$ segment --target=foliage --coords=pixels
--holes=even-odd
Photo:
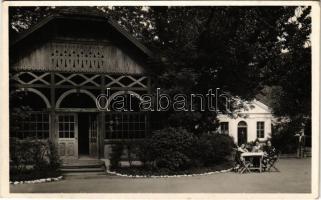
[[[117,144],[113,144],[111,150],[112,148],[112,152],[110,154],[110,162],[111,168],[118,168],[120,165],[121,158],[123,154],[124,148],[123,144],[121,143],[115,143]]]
[[[149,141],[149,150],[151,155],[153,155],[153,160],[157,168],[164,168],[173,171],[181,169],[187,169],[191,163],[189,156],[188,158],[188,153],[193,146],[193,142],[195,138],[193,134],[182,128],[175,128],[169,127],[171,128],[166,128],[154,133],[151,137]]]
[[[233,144],[233,140],[230,136],[226,135],[217,134],[203,135],[199,137],[192,133],[181,127],[173,128],[175,127],[169,127],[156,132],[148,138],[145,139],[138,142],[131,142],[132,147],[130,147],[136,151],[132,151],[136,156],[136,158],[143,162],[143,166],[144,170],[159,171],[170,173],[180,171],[189,170],[193,168],[213,166],[226,161],[226,158],[231,155]],[[123,144],[122,147],[127,146]],[[128,159],[129,157],[124,158]]]
[[[198,174],[199,174],[216,171],[225,170],[232,168],[234,165],[234,163],[230,161],[225,161],[227,162],[222,162],[217,164],[217,165],[206,167],[192,167],[190,168],[185,170],[171,171],[164,169],[146,168],[146,166],[141,166],[127,167],[115,169],[118,173],[136,176],[134,175],[147,176],[158,176],[177,175]]]
[[[10,27],[11,33],[19,32],[23,32],[25,30],[29,29],[31,26],[40,21],[46,16],[47,16],[53,13],[52,11],[55,7],[44,7],[46,6],[41,7],[37,6],[37,7],[32,6],[34,7],[21,7],[9,8],[9,13]]]
[[[233,138],[227,135],[219,134],[205,134],[207,135],[203,135],[197,140],[195,140],[195,142],[192,154],[193,159],[195,163],[194,165],[198,165],[211,166],[217,164],[221,162],[226,161],[227,157],[231,155],[232,151],[234,145]]]
[[[276,134],[272,137],[272,143],[275,147],[277,149],[281,152],[286,154],[289,153],[295,153],[297,149],[298,145],[298,138],[293,135],[293,131],[292,133],[287,127],[286,130],[283,130]]]
[[[286,137],[291,142],[294,134],[304,127],[308,127],[311,119],[311,43],[310,39],[311,29],[311,7],[280,6],[248,7],[177,7],[173,6],[137,7],[92,7],[101,13],[113,19],[134,36],[155,51],[165,65],[153,75],[153,87],[161,87],[163,92],[172,96],[178,93],[187,94],[196,93],[205,94],[208,89],[219,88],[243,99],[249,100],[256,96],[261,90],[267,86],[273,87],[271,106],[275,115],[289,117],[291,124],[285,124],[283,130],[273,136],[282,149],[289,145]],[[177,128],[181,126],[197,135],[214,132],[218,124],[214,122],[216,115],[212,113],[198,111],[182,113],[171,110],[160,115],[157,121],[162,121],[162,127],[172,126]],[[56,11],[56,8],[44,7],[10,8],[10,25],[14,30],[19,31],[26,29],[52,11]],[[170,159],[178,159],[180,163],[189,162],[186,157],[177,152]],[[204,141],[199,148],[210,148],[211,146],[208,141]],[[277,140],[284,140],[284,147]],[[150,156],[146,154],[145,160],[150,160]],[[286,147],[286,149],[293,149],[293,147]]]
[[[58,150],[54,143],[51,141],[48,142],[49,152],[48,157],[49,165],[50,169],[56,170],[60,168],[61,164],[61,161],[59,155]]]
[[[273,127],[272,133],[272,137],[271,141],[273,145],[277,149],[282,153],[296,153],[296,151],[298,147],[298,137],[294,136],[298,133],[298,129],[302,126],[296,122],[290,122],[292,121],[288,122],[285,122],[279,125]]]
[[[14,138],[10,138],[10,179],[15,180],[31,179],[35,179],[35,177],[42,178],[47,177],[53,174],[58,176],[61,163],[58,155],[56,147],[52,142],[47,141],[43,141],[29,138],[30,139],[21,140]]]
[[[271,139],[274,146],[283,153],[296,153],[299,143],[298,145],[298,140],[299,138],[294,135],[299,135],[303,130],[305,137],[305,141],[304,145],[307,147],[311,147],[311,121],[310,119],[306,119],[306,123],[303,128],[301,118],[296,118],[296,119],[280,122],[277,125],[273,126],[272,133],[272,137]]]
[[[279,116],[287,116],[291,118],[300,118],[300,121],[306,123],[306,120],[311,118],[311,46],[310,42],[311,24],[311,7],[279,6],[249,7],[185,7],[165,6],[145,7],[133,6],[131,7],[98,7],[84,8],[77,7],[73,8],[61,7],[57,8],[47,7],[19,7],[10,9],[10,23],[12,28],[17,31],[28,28],[45,16],[52,12],[76,10],[80,12],[91,10],[91,15],[95,11],[102,15],[113,19],[131,34],[155,51],[165,64],[160,71],[154,72],[154,82],[153,87],[161,87],[165,93],[172,95],[179,93],[187,94],[194,93],[205,94],[208,89],[216,87],[247,100],[252,99],[266,86],[276,86],[280,88],[275,94],[276,103],[272,104],[273,112]],[[192,127],[201,126],[202,131],[209,132],[213,131],[213,126],[202,126],[197,119],[205,119],[209,114],[205,111],[196,113],[185,113],[193,124],[186,123],[175,125],[184,127],[194,132]],[[164,119],[163,127],[169,126],[170,119],[179,119],[180,113],[169,111]],[[210,119],[216,119],[215,115]]]

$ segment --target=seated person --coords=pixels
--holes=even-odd
[[[262,152],[262,148],[258,139],[256,139],[255,142],[255,144],[252,148],[252,152]]]
[[[277,158],[277,150],[272,145],[271,141],[267,139],[266,144],[264,148],[264,149],[263,153],[264,151],[263,161],[262,161],[264,166],[266,166],[270,160],[271,161],[278,159]]]
[[[252,152],[262,152],[262,148],[260,143],[258,139],[256,139],[255,142],[255,144],[252,148]],[[256,158],[253,158],[252,162],[255,167],[258,167],[260,164],[260,158],[254,157]]]
[[[236,164],[235,169],[238,170],[244,159],[241,155],[242,153],[247,152],[249,151],[246,149],[246,145],[244,144],[240,144],[242,145],[238,147],[236,152],[235,159]]]
[[[242,153],[247,152],[249,151],[246,149],[246,145],[245,144],[241,144],[240,148],[239,146],[237,150],[238,151]]]

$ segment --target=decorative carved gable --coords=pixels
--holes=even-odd
[[[118,47],[110,44],[92,44],[81,42],[76,43],[70,42],[50,42],[36,48],[27,54],[18,56],[13,65],[13,69],[20,71],[21,70],[53,71],[70,72],[91,72],[127,74],[140,74],[144,73],[144,68]]]

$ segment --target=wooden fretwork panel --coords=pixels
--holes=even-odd
[[[148,87],[147,84],[148,77],[146,76],[139,76],[123,75],[119,76],[111,75],[105,75],[105,81],[106,85],[105,86],[106,88],[115,87],[126,87],[130,88],[131,87],[146,88]]]
[[[15,81],[17,83],[26,85],[35,84],[50,85],[50,73],[46,72],[18,72],[13,75],[11,80]]]
[[[56,119],[57,123],[58,140],[58,145],[59,151],[58,149],[59,154],[61,157],[72,158],[77,158],[78,156],[78,136],[77,115],[75,114],[59,114]]]
[[[57,86],[62,85],[82,86],[93,86],[100,87],[101,81],[100,75],[94,74],[75,74],[77,73],[69,74],[56,73],[55,76],[56,84]]]
[[[103,46],[93,45],[87,45],[85,46],[81,44],[54,43],[52,45],[50,63],[53,69],[64,69],[68,71],[74,71],[72,70],[83,71],[93,71],[90,69],[94,69],[98,70],[104,66]]]
[[[139,62],[122,49],[112,44],[90,44],[90,42],[78,41],[67,41],[61,42],[55,41],[51,41],[41,46],[30,47],[28,54],[20,52],[15,52],[16,56],[11,65],[14,70],[21,71],[25,70],[46,71],[73,72],[83,72],[129,74],[143,74],[145,71],[141,62]]]
[[[140,74],[144,73],[143,67],[135,61],[118,47],[111,45],[104,45],[81,43],[65,43],[53,42],[51,45],[49,58],[50,68],[55,71],[76,72],[94,72],[115,73]]]

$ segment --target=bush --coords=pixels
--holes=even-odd
[[[194,134],[182,128],[177,128],[169,127],[153,133],[150,137],[140,141],[131,141],[115,144],[112,149],[111,156],[111,168],[120,170],[119,160],[123,159],[127,160],[131,166],[131,160],[137,157],[141,161],[143,162],[143,166],[141,166],[142,171],[154,174],[174,174],[178,172],[182,172],[201,167],[211,167],[228,160],[226,158],[231,155],[233,146],[234,145],[232,137],[226,135],[218,134],[204,135],[200,137],[195,136]]]
[[[298,145],[298,137],[295,136],[296,133],[299,133],[300,129],[299,124],[294,122],[290,122],[281,124],[278,125],[273,127],[272,136],[271,141],[273,146],[277,149],[282,153],[287,153],[285,154],[292,153],[296,153],[296,152]]]
[[[227,135],[219,134],[213,134],[209,135],[205,135],[201,136],[198,140],[195,141],[194,150],[192,156],[194,161],[196,162],[195,165],[202,166],[202,165],[207,166],[211,166],[217,164],[221,162],[226,161],[227,157],[231,155],[233,148],[234,145],[233,138]]]
[[[273,135],[271,141],[274,147],[280,151],[281,152],[286,154],[289,153],[296,153],[296,152],[298,145],[298,138],[294,136],[295,135],[291,132],[286,130],[283,130],[278,133]]]
[[[120,165],[121,158],[123,153],[124,147],[122,143],[116,143],[118,144],[113,144],[112,147],[110,155],[110,166],[113,170],[113,168],[118,168]]]
[[[18,180],[25,180],[41,178],[52,176],[56,176],[60,174],[59,169],[61,164],[56,147],[52,142],[48,141],[39,140],[33,139],[27,139],[21,140],[14,138],[10,138],[10,179],[15,181]]]
[[[195,138],[193,134],[182,128],[175,128],[169,127],[171,128],[166,128],[161,130],[154,133],[148,141],[147,146],[144,146],[145,151],[140,153],[139,155],[146,154],[143,158],[144,162],[154,163],[154,166],[159,169],[166,169],[174,171],[178,170],[182,170],[188,168],[191,164],[191,160],[189,156],[189,153],[193,147],[193,145]]]

